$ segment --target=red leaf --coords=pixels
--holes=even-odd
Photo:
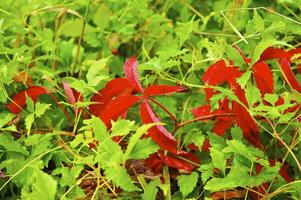
[[[277,48],[271,47],[270,47],[263,51],[263,52],[260,57],[260,60],[258,61],[263,61],[273,59],[280,59],[285,58],[289,59],[292,55],[293,54],[285,51],[285,50]]]
[[[187,91],[187,88],[179,86],[160,85],[152,85],[145,89],[145,95],[149,96],[160,95],[165,95],[177,92],[183,92]]]
[[[12,113],[17,114],[25,107],[26,101],[26,93],[35,103],[40,94],[41,95],[44,94],[48,94],[49,92],[46,88],[39,86],[32,86],[25,90],[18,93],[12,98],[12,103],[11,101],[8,105],[7,103],[7,107]]]
[[[177,158],[169,155],[165,155],[163,151],[159,151],[158,154],[158,155],[161,159],[163,163],[164,163],[168,166],[174,168],[184,170],[188,172],[191,172],[197,165],[195,165],[191,163],[180,158]],[[190,156],[186,155],[185,159],[196,163],[197,164],[199,163],[199,161],[197,157],[193,154],[189,154],[189,155]]]
[[[292,88],[296,90],[301,93],[301,86],[297,79],[296,78],[292,70],[290,65],[290,61],[287,59],[281,59],[280,62],[281,70],[284,77],[286,81],[291,87]]]
[[[111,101],[110,103],[106,105],[105,109],[103,111],[100,116],[101,120],[104,122],[107,127],[110,127],[111,125],[111,120],[118,120],[116,119],[120,116],[132,106],[140,101],[140,97],[129,95],[125,96],[120,96]]]
[[[124,72],[127,79],[132,86],[134,88],[139,92],[143,93],[144,92],[141,84],[139,81],[137,67],[138,67],[138,63],[135,57],[130,57],[132,58],[127,59],[124,65]]]
[[[272,73],[268,65],[262,61],[261,62],[257,62],[257,63],[253,65],[252,69],[255,79],[257,86],[259,89],[262,95],[263,95],[266,93],[273,93],[274,91],[274,82]]]
[[[148,134],[162,149],[166,150],[175,154],[179,154],[180,153],[177,149],[177,142],[176,140],[171,133],[168,132],[164,126],[158,125],[159,126],[154,126],[148,130]],[[148,101],[147,100],[143,100],[142,105],[141,103],[140,110],[141,116],[143,123],[147,124],[148,123],[156,123],[160,122],[159,118],[157,118]]]
[[[65,94],[67,97],[69,102],[74,105],[76,102],[76,101],[75,97],[71,88],[68,84],[68,83],[64,81],[62,82],[65,93]]]
[[[210,85],[215,85],[232,80],[233,80],[238,77],[242,74],[238,69],[237,67],[227,67],[225,61],[223,60],[219,60],[221,61],[218,61],[209,67],[205,73],[202,79],[204,83],[206,83]]]
[[[131,94],[133,89],[132,89],[130,84],[126,78],[115,78],[107,83],[105,87],[92,97],[90,101],[96,103],[89,106],[89,109],[92,114],[96,116],[100,116],[101,113],[104,109],[107,104],[116,96],[130,95]]]

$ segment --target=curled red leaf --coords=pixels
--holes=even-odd
[[[177,142],[173,135],[170,133],[168,131],[165,127],[161,125],[156,125],[158,126],[154,126],[148,130],[148,135],[163,149],[175,154],[179,154],[179,152],[177,149]],[[158,123],[160,122],[159,118],[157,118],[148,101],[147,100],[143,100],[142,105],[141,103],[140,110],[141,116],[143,123],[147,124],[148,123]]]
[[[132,106],[140,101],[140,97],[135,96],[131,95],[128,95],[124,96],[120,96],[116,98],[108,103],[103,111],[100,116],[101,119],[107,127],[110,127],[111,125],[111,120],[115,120],[125,112]]]
[[[138,74],[138,69],[137,71],[138,65],[138,63],[135,57],[130,57],[132,58],[127,59],[124,65],[124,70],[125,76],[129,82],[132,86],[134,88],[139,92],[143,93],[144,92],[141,84],[139,81]]]
[[[145,89],[145,95],[149,96],[160,95],[166,95],[174,93],[183,92],[187,91],[187,88],[180,86],[161,85],[152,85]]]
[[[262,62],[257,62],[257,63],[253,65],[252,69],[257,86],[261,93],[263,95],[267,93],[273,93],[274,91],[274,82],[272,73],[269,67],[265,62],[261,61]]]
[[[12,113],[17,114],[25,107],[26,101],[26,95],[29,96],[35,103],[40,94],[41,95],[44,94],[48,94],[49,92],[46,88],[39,86],[32,86],[25,90],[18,93],[12,98],[12,103],[11,101],[8,105],[7,103],[7,107]]]
[[[65,96],[66,95],[69,102],[74,105],[76,102],[76,100],[73,92],[72,89],[67,82],[63,81],[62,84],[65,92]]]
[[[296,78],[292,70],[290,65],[290,61],[287,59],[281,59],[280,61],[280,65],[282,73],[286,81],[291,87],[292,88],[296,90],[301,93],[301,86],[297,79]]]

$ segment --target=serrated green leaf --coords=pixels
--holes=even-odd
[[[271,104],[273,106],[274,106],[276,102],[277,102],[279,98],[277,94],[272,94],[266,93],[264,96],[264,100]]]
[[[245,95],[248,103],[251,109],[252,109],[252,107],[255,103],[260,102],[262,101],[260,92],[258,88],[254,85],[252,84],[248,84],[247,89],[245,91]]]
[[[197,182],[198,182],[198,178],[199,176],[197,172],[193,172],[189,175],[181,175],[177,177],[178,183],[179,189],[180,187],[180,192],[182,193],[183,197],[185,197],[190,193],[191,193],[196,186]]]
[[[120,166],[115,166],[105,167],[105,173],[107,180],[112,180],[112,181],[115,185],[120,187],[124,190],[129,192],[134,191],[139,191],[139,188],[133,184],[131,178],[127,172],[126,169],[119,165]]]
[[[214,166],[215,167],[219,169],[224,174],[225,174],[226,164],[226,160],[223,152],[213,148],[210,148],[210,155],[212,159],[212,163]]]
[[[150,138],[145,138],[147,139],[138,140],[128,157],[128,159],[144,159],[148,158],[150,154],[157,152],[159,150],[159,146]]]
[[[21,197],[22,199],[27,200],[39,199],[48,200],[54,200],[57,190],[57,181],[55,180],[49,175],[41,171],[39,171],[34,174],[34,180],[29,191],[23,190],[22,189]]]
[[[38,117],[42,116],[45,112],[46,110],[50,108],[51,105],[49,104],[44,104],[37,102],[35,106],[35,115]]]
[[[111,15],[111,11],[108,8],[108,7],[103,4],[98,8],[98,9],[95,14],[93,18],[93,21],[98,27],[101,31],[105,29],[108,24],[110,20]]]
[[[156,125],[160,125],[162,123],[153,123],[149,124],[146,124],[138,128],[136,132],[131,138],[128,144],[127,149],[124,155],[124,163],[127,160],[133,149],[140,138],[141,136],[147,132],[147,130]]]
[[[31,128],[34,121],[34,113],[30,113],[30,114],[26,116],[25,121],[25,125],[27,132],[28,136],[30,134]]]
[[[243,133],[240,127],[236,126],[235,126],[231,128],[231,132],[232,138],[235,140],[239,140],[237,141],[243,140]]]
[[[123,136],[128,135],[132,128],[135,123],[136,122],[128,120],[122,119],[121,119],[116,122],[113,121],[112,124],[111,133],[111,137],[118,136]]]
[[[11,134],[7,133],[1,133],[0,136],[0,146],[1,146],[9,152],[17,152],[25,155],[29,155],[28,151],[22,146],[19,142],[15,141]]]
[[[256,175],[250,175],[249,168],[246,167],[235,160],[234,160],[233,164],[229,173],[225,178],[213,178],[207,182],[207,183],[204,188],[212,192],[217,191],[232,189],[239,187],[251,187],[258,186],[267,181],[272,181],[278,174],[279,169],[279,165],[274,167],[269,167],[265,168],[261,171],[259,175],[255,176]]]
[[[274,46],[272,45],[276,44],[277,40],[272,37],[267,37],[269,38],[263,38],[258,44],[255,49],[251,60],[252,60],[251,66],[259,60],[260,56],[264,50],[271,46]]]
[[[102,59],[95,61],[92,63],[88,71],[86,76],[88,83],[89,86],[95,86],[102,80],[106,79],[107,77],[107,70],[104,68],[106,67],[109,60],[109,58],[102,58]]]
[[[237,78],[237,83],[243,88],[245,88],[246,85],[251,76],[252,72],[250,71],[248,71],[244,73],[243,74],[241,77]]]

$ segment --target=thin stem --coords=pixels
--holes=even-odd
[[[169,111],[161,104],[159,102],[152,98],[151,97],[147,97],[147,99],[148,99],[160,107],[163,111],[169,115],[171,119],[176,123],[174,124],[177,124],[177,120],[175,116]]]
[[[75,57],[74,64],[71,70],[71,76],[73,76],[75,69],[76,65],[77,65],[80,49],[84,34],[87,21],[87,17],[91,2],[91,0],[89,0],[89,1],[86,11],[83,21],[83,25],[81,31],[78,41]]]

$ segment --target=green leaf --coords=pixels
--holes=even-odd
[[[29,155],[29,153],[21,144],[14,140],[14,139],[11,134],[7,133],[1,133],[0,136],[0,146],[1,146],[9,152],[16,152],[20,153],[24,155]]]
[[[259,175],[255,176],[256,175],[250,175],[250,168],[246,167],[240,163],[235,159],[233,162],[233,164],[229,173],[225,178],[213,178],[207,182],[207,183],[204,188],[212,192],[217,191],[232,189],[239,187],[251,187],[258,186],[267,181],[270,181],[274,179],[278,174],[279,169],[279,165],[274,166],[276,167],[271,167],[263,168]]]
[[[3,127],[16,116],[11,113],[7,112],[1,112],[0,115],[0,129],[2,129],[2,127]]]
[[[128,157],[128,159],[144,159],[148,158],[150,154],[157,152],[159,150],[159,146],[150,138],[145,138],[147,139],[138,140]]]
[[[271,37],[265,38],[263,38],[258,44],[255,49],[251,60],[252,60],[251,66],[259,60],[260,56],[264,50],[271,46],[274,46],[272,45],[276,44],[277,40],[270,36]]]
[[[133,150],[133,149],[137,143],[141,136],[147,132],[147,130],[156,125],[162,124],[160,123],[153,123],[151,124],[146,124],[138,128],[136,132],[131,138],[128,144],[127,149],[124,155],[124,163],[127,160],[130,154]]]
[[[243,88],[245,88],[246,85],[251,76],[252,72],[250,71],[248,71],[244,73],[243,74],[241,77],[237,78],[237,83]]]
[[[42,116],[45,112],[46,110],[50,108],[51,104],[44,104],[37,102],[35,106],[35,115],[38,117]]]
[[[128,120],[122,119],[120,119],[116,122],[112,121],[111,135],[110,133],[111,137],[116,136],[123,136],[128,135],[132,128],[135,123],[136,122]]]
[[[243,140],[243,133],[240,127],[236,126],[232,128],[231,127],[231,131],[232,139],[240,141],[241,140]]]
[[[210,148],[210,155],[212,159],[212,162],[214,166],[215,167],[221,170],[222,174],[225,174],[226,164],[226,160],[223,152],[220,151],[216,149],[212,148]]]
[[[264,21],[260,15],[258,13],[256,9],[254,9],[254,20],[257,30],[260,32],[264,31]]]
[[[264,100],[271,104],[273,106],[275,106],[275,104],[278,100],[279,98],[277,94],[272,94],[266,93],[264,96]]]
[[[27,132],[28,136],[30,134],[31,128],[34,121],[34,113],[31,113],[27,115],[25,119],[25,125]]]
[[[55,180],[49,175],[41,171],[38,171],[34,176],[34,180],[31,186],[31,189],[27,191],[23,190],[22,189],[21,197],[22,199],[27,200],[39,199],[48,200],[55,200],[55,196],[57,191],[57,181]]]
[[[101,80],[103,80],[107,78],[107,71],[106,67],[109,60],[109,58],[102,58],[102,59],[95,61],[92,63],[88,71],[86,76],[88,83],[89,86],[97,86]]]
[[[253,84],[248,84],[247,89],[245,91],[245,95],[248,103],[250,107],[251,110],[252,108],[252,107],[255,103],[260,102],[262,101],[260,92],[258,88]]]
[[[103,3],[98,9],[95,14],[93,18],[93,21],[98,27],[101,31],[105,29],[107,26],[110,20],[111,16],[111,12]]]
[[[177,177],[178,183],[179,189],[180,187],[180,192],[182,193],[183,197],[185,197],[190,193],[191,193],[196,186],[196,185],[198,181],[198,176],[199,176],[197,172],[193,172],[189,175],[181,175]]]
[[[33,113],[34,111],[34,103],[32,99],[26,94],[26,100],[27,110]]]
[[[139,188],[133,184],[131,178],[127,172],[126,169],[119,165],[115,166],[106,167],[104,168],[105,170],[106,179],[108,180],[112,180],[112,181],[115,185],[120,187],[124,190],[129,192],[134,191],[139,191]]]
[[[145,187],[144,192],[142,195],[142,200],[156,200],[156,196],[157,196],[158,189],[157,187],[160,183],[158,179],[154,179],[156,180],[152,181]]]

